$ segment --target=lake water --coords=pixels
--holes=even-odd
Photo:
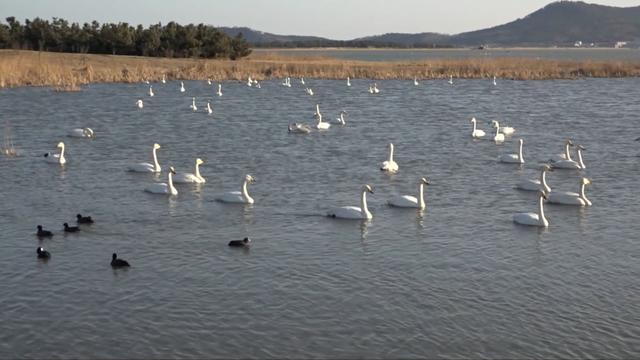
[[[0,113],[12,126],[15,144],[24,154],[17,158],[0,157],[2,251],[0,255],[0,358],[413,358],[631,358],[640,355],[640,234],[639,205],[640,144],[638,126],[640,78],[541,81],[501,81],[494,88],[488,80],[424,81],[417,88],[409,81],[379,81],[380,95],[367,93],[368,80],[356,79],[348,89],[343,81],[305,79],[316,95],[309,98],[296,78],[292,88],[280,87],[280,80],[266,81],[260,90],[235,82],[224,82],[221,99],[206,82],[185,81],[187,93],[178,92],[179,83],[154,84],[155,97],[149,98],[145,84],[108,84],[87,86],[77,93],[60,93],[39,87],[0,90]],[[536,194],[513,189],[520,177],[538,177],[537,166],[560,151],[566,137],[585,146],[586,171],[556,170],[547,177],[552,189],[576,192],[580,174],[594,181],[587,191],[593,207],[545,206],[550,228],[543,230],[514,225],[512,214],[536,210]],[[202,186],[180,185],[174,199],[142,191],[147,184],[165,180],[169,164],[189,172],[197,156],[206,162],[200,169],[208,182]],[[287,134],[288,122],[311,122],[316,102],[330,121],[344,108],[348,125],[306,135]],[[370,222],[337,220],[323,216],[333,206],[358,205],[361,185],[370,184],[376,193],[369,196]],[[488,132],[488,121],[495,118],[517,130],[502,146],[470,138],[471,116]],[[425,212],[389,208],[385,202],[394,195],[416,193],[418,178],[429,177]],[[222,204],[213,200],[219,192],[238,190],[245,173],[258,180],[248,189],[257,202],[252,206]],[[164,171],[158,176],[125,172],[127,164],[149,160],[153,142],[162,144],[157,154]],[[97,223],[65,237],[61,224],[74,220],[76,212],[93,216]],[[45,164],[41,155],[61,141],[66,143],[67,166]],[[391,176],[379,172],[389,142],[394,142],[400,171]],[[496,163],[500,154],[514,152],[519,137],[524,139],[525,166]],[[68,129],[91,126],[97,135],[95,140],[67,138]],[[132,263],[131,269],[113,271],[109,264],[112,251]],[[248,236],[254,241],[249,251],[227,247],[227,241]],[[34,234],[38,223],[55,232],[52,240],[39,241]],[[202,110],[212,100],[214,116],[189,111],[192,95]],[[53,254],[47,263],[35,258],[40,244]],[[146,101],[143,111],[134,106],[139,97]]]
[[[443,59],[490,58],[498,58],[507,57],[563,60],[584,61],[588,60],[601,61],[640,61],[640,49],[630,48],[614,49],[610,48],[490,48],[482,50],[474,49],[252,49],[256,55],[267,54],[275,54],[283,56],[318,56],[349,60],[378,61],[419,61]]]

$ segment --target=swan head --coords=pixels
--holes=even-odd
[[[247,174],[245,177],[245,181],[249,183],[254,183],[255,181],[255,180],[252,176]]]
[[[539,196],[545,200],[547,200],[547,196],[545,192],[543,191],[539,191]]]
[[[565,145],[574,146],[573,142],[569,139],[568,138],[565,142]]]
[[[371,186],[369,185],[364,185],[363,190],[364,191],[368,192],[372,194],[374,193],[374,192]]]
[[[389,144],[388,146],[391,151],[392,149],[393,151],[394,147],[393,143],[389,143]]]
[[[64,144],[63,142],[59,142],[57,145],[57,148],[64,148]]]
[[[159,149],[161,148],[159,144],[158,143],[154,143],[153,148],[155,150]]]
[[[84,127],[83,132],[87,137],[94,138],[94,131],[90,128],[85,128]]]
[[[475,123],[476,122],[476,118],[474,117],[473,116],[470,120],[470,122]]]
[[[520,145],[521,145],[525,142],[524,141],[521,137],[519,140]]]
[[[578,150],[583,151],[587,150],[586,149],[585,147],[581,145],[577,145]]]
[[[592,183],[590,179],[585,177],[584,176],[581,180],[581,185],[590,185]]]
[[[203,164],[204,162],[202,159],[198,158],[196,160],[196,164],[199,165]]]
[[[499,128],[499,122],[495,120],[492,120],[491,122],[491,126],[494,128]]]
[[[552,167],[548,164],[544,164],[541,166],[541,170],[544,171],[545,171],[549,172],[554,171]]]
[[[144,102],[140,99],[138,99],[136,103],[137,104],[141,104]]]
[[[423,177],[423,178],[420,179],[420,183],[426,185],[430,185],[430,184],[429,180]]]
[[[170,166],[169,168],[169,172],[174,175],[176,174],[174,167]]]

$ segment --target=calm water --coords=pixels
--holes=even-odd
[[[154,84],[155,97],[148,98],[146,85],[91,85],[76,93],[57,93],[47,89],[27,88],[0,91],[0,114],[12,123],[15,142],[25,155],[12,159],[0,157],[1,211],[0,358],[165,358],[169,357],[300,358],[514,357],[519,358],[632,358],[640,354],[640,246],[638,242],[640,193],[636,190],[640,167],[638,126],[640,78],[563,81],[500,81],[495,88],[487,80],[427,81],[415,88],[410,81],[379,81],[380,95],[367,94],[368,80],[354,80],[351,89],[342,81],[307,80],[317,96],[307,97],[297,79],[291,89],[274,80],[257,89],[234,82],[223,82],[224,97],[212,97],[216,89],[201,82],[185,82],[187,93],[178,93],[178,83]],[[537,177],[538,164],[559,152],[566,137],[586,146],[584,174],[594,181],[588,191],[593,207],[545,206],[551,226],[546,230],[516,226],[511,221],[513,213],[536,210],[536,195],[512,189],[520,177]],[[204,159],[205,186],[180,185],[175,199],[143,192],[145,186],[157,180],[153,175],[125,172],[126,164],[149,160],[151,144],[160,142],[159,159],[164,169],[191,170],[195,156]],[[369,222],[334,220],[322,215],[334,205],[358,205],[360,187],[367,182],[375,188],[369,204],[375,218]],[[341,109],[348,110],[347,126],[307,135],[288,135],[287,122],[310,122],[316,101],[327,118],[333,120]],[[469,117],[476,116],[485,130],[494,117],[518,130],[503,146],[470,139]],[[433,182],[426,192],[427,209],[423,213],[390,208],[384,204],[392,195],[417,193],[417,180],[424,175]],[[218,192],[237,190],[245,173],[258,179],[249,189],[257,204],[250,206],[222,204],[213,200]],[[558,170],[547,176],[552,188],[577,191],[578,172]],[[496,163],[497,155],[515,150],[518,137],[525,138],[525,167]],[[400,173],[389,177],[378,170],[389,141],[395,144]],[[75,236],[62,234],[62,222],[71,222],[79,211],[98,220]],[[66,143],[68,164],[63,168],[43,162],[42,155],[62,140]],[[69,128],[91,126],[98,137],[92,141],[65,137]],[[108,264],[113,251],[133,264],[129,270],[113,271]],[[215,113],[212,117],[188,110],[193,95],[202,110],[211,96]],[[255,242],[249,251],[228,248],[227,241],[248,236]],[[34,235],[38,223],[55,232],[54,239],[40,242]],[[38,244],[53,253],[48,263],[35,259]],[[143,111],[134,106],[139,97],[146,101]],[[166,170],[157,178],[166,182]]]
[[[593,60],[640,61],[640,49],[628,48],[621,49],[603,48],[592,49],[588,48],[569,48],[499,49],[490,49],[485,50],[467,49],[417,49],[413,50],[395,49],[267,49],[252,49],[256,54],[272,53],[290,56],[319,56],[350,60],[379,61],[412,61],[436,59],[492,58],[509,57],[518,57],[542,59],[569,60]]]

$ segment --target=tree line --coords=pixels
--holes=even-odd
[[[252,51],[240,32],[232,38],[210,25],[198,24],[181,25],[172,21],[163,26],[159,23],[146,28],[141,25],[133,26],[125,22],[100,24],[96,21],[82,25],[54,17],[51,21],[38,18],[28,19],[22,24],[13,17],[6,17],[6,23],[0,23],[0,49],[19,49],[43,51],[143,56],[187,58],[228,58],[234,60],[249,55]]]

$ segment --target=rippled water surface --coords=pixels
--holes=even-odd
[[[224,97],[214,96],[215,88],[203,82],[185,82],[187,93],[179,93],[177,81],[154,85],[155,97],[149,98],[146,84],[90,85],[75,93],[58,93],[41,87],[0,90],[0,115],[11,123],[16,146],[24,153],[18,158],[0,157],[1,234],[0,358],[165,358],[169,357],[300,358],[496,357],[501,358],[632,358],[640,354],[640,327],[639,162],[640,79],[595,79],[571,81],[499,81],[495,88],[487,80],[424,81],[417,87],[406,81],[379,81],[380,95],[367,93],[368,81],[359,79],[348,89],[344,81],[306,80],[316,95],[309,98],[296,78],[292,88],[282,87],[279,81],[264,82],[261,90],[234,82],[223,82]],[[586,192],[595,205],[587,208],[546,205],[550,228],[541,230],[513,225],[512,214],[536,209],[536,195],[513,189],[520,177],[536,177],[539,164],[560,151],[567,136],[586,147],[584,174],[594,181]],[[201,169],[208,182],[202,186],[178,185],[179,195],[173,198],[143,192],[146,185],[166,179],[168,166],[190,171],[197,156],[206,161]],[[335,205],[358,205],[360,188],[366,183],[375,189],[368,202],[374,217],[370,222],[335,220],[322,215]],[[288,122],[311,122],[316,101],[327,119],[333,121],[341,109],[348,111],[347,125],[305,135],[287,134]],[[471,115],[489,132],[488,121],[495,118],[517,130],[502,146],[469,137]],[[418,178],[429,177],[424,213],[387,207],[386,200],[397,194],[416,194]],[[245,173],[258,180],[249,190],[256,202],[252,207],[214,202],[217,193],[238,190]],[[125,172],[127,164],[149,160],[152,143],[162,144],[157,154],[164,171],[158,176]],[[547,176],[552,189],[577,191],[579,172],[558,169]],[[389,177],[378,170],[389,142],[395,143],[400,172]],[[42,155],[61,141],[65,141],[68,164],[63,168],[44,162]],[[72,222],[77,212],[94,216],[96,223],[65,237],[61,223]],[[514,152],[519,137],[524,138],[524,167],[496,163],[499,154]],[[91,126],[97,135],[95,140],[67,138],[68,129]],[[131,262],[131,269],[114,271],[109,265],[112,251]],[[228,248],[227,241],[248,236],[254,240],[250,251]],[[34,234],[38,223],[55,232],[52,240],[39,241]],[[211,99],[215,115],[189,111],[192,95],[202,110]],[[38,244],[53,253],[48,263],[35,259]],[[146,101],[143,111],[134,106],[139,97]]]

